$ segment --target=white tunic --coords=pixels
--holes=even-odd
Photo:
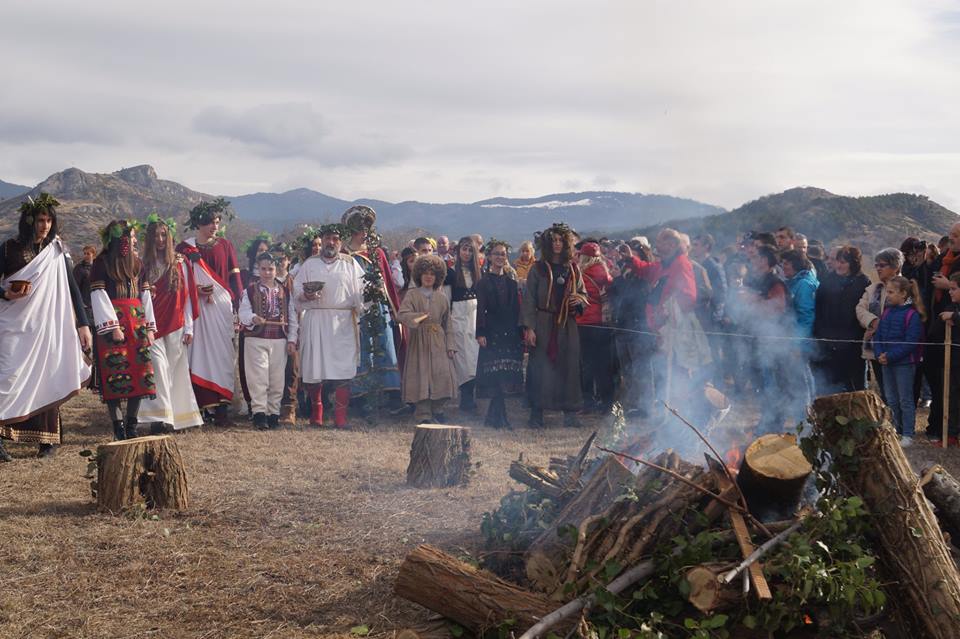
[[[290,304],[288,341],[294,343],[300,338],[301,376],[305,383],[317,383],[327,380],[351,380],[356,374],[359,358],[359,335],[358,318],[363,314],[363,270],[351,256],[341,254],[334,262],[328,264],[321,256],[314,256],[303,262],[294,279],[293,298]],[[325,284],[317,300],[306,300],[303,296],[303,283],[322,280]]]

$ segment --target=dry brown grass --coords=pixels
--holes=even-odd
[[[581,445],[590,428],[496,431],[472,423],[473,459],[481,464],[472,483],[465,489],[411,490],[404,482],[413,425],[392,423],[353,432],[297,428],[268,433],[255,432],[244,423],[228,429],[205,429],[176,435],[190,479],[191,509],[182,513],[163,512],[157,520],[96,513],[79,451],[109,440],[103,404],[86,392],[64,408],[65,444],[52,460],[29,459],[34,447],[11,445],[16,462],[0,465],[0,637],[174,637],[195,638],[348,636],[352,625],[367,624],[375,635],[388,636],[396,629],[428,619],[426,610],[392,597],[392,586],[400,563],[409,549],[428,541],[456,554],[478,552],[480,519],[515,485],[507,476],[508,465],[523,450],[532,461],[545,463],[550,455],[571,454]],[[942,451],[920,443],[907,451],[912,461],[934,460],[960,475],[957,449]],[[756,416],[750,407],[736,406],[723,426],[734,429]],[[514,421],[522,423],[525,412],[513,404]]]
[[[496,507],[501,496],[516,486],[507,476],[508,465],[521,451],[545,464],[549,455],[572,453],[582,444],[587,429],[497,431],[478,426],[472,430],[472,458],[481,464],[469,488],[421,491],[404,485],[413,426],[394,423],[352,432],[298,428],[264,434],[242,424],[226,429],[208,428],[176,435],[190,480],[191,508],[183,513],[162,512],[157,520],[96,513],[79,451],[109,440],[105,408],[87,392],[64,408],[65,443],[53,460],[28,459],[35,447],[9,445],[17,461],[0,466],[0,637],[310,637],[348,634],[352,625],[367,624],[377,635],[427,618],[427,612],[392,597],[392,585],[401,560],[414,546],[428,541],[455,552],[476,552],[482,513]]]

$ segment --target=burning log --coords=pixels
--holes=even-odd
[[[188,507],[188,495],[186,474],[176,442],[170,435],[140,437],[97,446],[97,502],[100,509],[116,513],[143,502],[147,508],[183,510]]]
[[[813,404],[816,429],[824,438],[827,451],[834,457],[834,467],[844,485],[863,499],[871,514],[887,568],[902,587],[907,605],[931,638],[960,638],[960,576],[941,533],[935,516],[917,486],[917,481],[889,421],[889,412],[878,395],[870,390],[819,397]],[[856,459],[855,465],[849,462],[851,456]]]
[[[812,467],[796,443],[796,439],[793,435],[767,434],[757,439],[747,447],[736,479],[746,499],[750,510],[756,517],[771,511],[786,517],[796,511],[806,482],[812,471]]]
[[[424,424],[417,426],[410,454],[410,460],[407,470],[407,484],[420,488],[459,486],[466,484],[471,474],[469,428],[458,426]]]
[[[539,491],[552,498],[558,500],[564,497],[567,491],[561,484],[560,476],[554,471],[527,464],[518,460],[511,463],[509,471],[509,476],[520,483]]]
[[[421,545],[409,554],[401,566],[394,589],[396,595],[421,605],[459,624],[479,636],[487,630],[495,627],[508,619],[513,619],[519,627],[527,627],[534,624],[551,611],[554,606],[545,596],[524,590],[452,557],[432,546]]]
[[[526,563],[526,573],[529,580],[536,588],[545,592],[552,592],[563,580],[571,546],[561,538],[559,530],[568,525],[579,528],[585,520],[603,512],[623,491],[625,486],[632,485],[635,478],[617,457],[611,455],[605,458],[599,467],[581,491],[561,511],[555,523],[530,545]]]
[[[937,465],[924,471],[921,483],[925,496],[936,506],[936,514],[943,530],[949,534],[954,545],[960,542],[960,483],[941,466]]]
[[[685,578],[690,587],[688,601],[702,613],[709,614],[713,612],[731,609],[743,601],[742,591],[738,586],[722,582],[719,577],[731,568],[731,564],[717,563],[708,563],[693,567],[686,572]]]

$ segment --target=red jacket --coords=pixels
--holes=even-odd
[[[653,291],[661,279],[665,278],[658,301],[651,298],[651,302],[647,307],[648,325],[655,330],[661,328],[666,320],[666,304],[672,297],[677,300],[680,310],[686,312],[693,312],[696,306],[697,294],[696,283],[692,267],[688,257],[681,253],[674,258],[668,266],[664,267],[662,262],[644,262],[636,257],[632,257],[632,263],[627,265],[647,281]]]
[[[598,262],[587,267],[583,272],[583,280],[589,303],[582,314],[576,317],[577,325],[597,325],[602,323],[603,313],[601,296],[605,290],[612,282],[612,278],[602,263]]]

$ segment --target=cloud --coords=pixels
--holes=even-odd
[[[332,134],[323,116],[307,103],[284,103],[280,104],[264,104],[242,110],[235,110],[220,106],[204,109],[193,119],[193,128],[198,132],[242,145],[264,158],[305,158],[326,166],[386,164],[406,156],[411,152],[402,145],[391,144],[372,136],[358,136],[349,140]]]

